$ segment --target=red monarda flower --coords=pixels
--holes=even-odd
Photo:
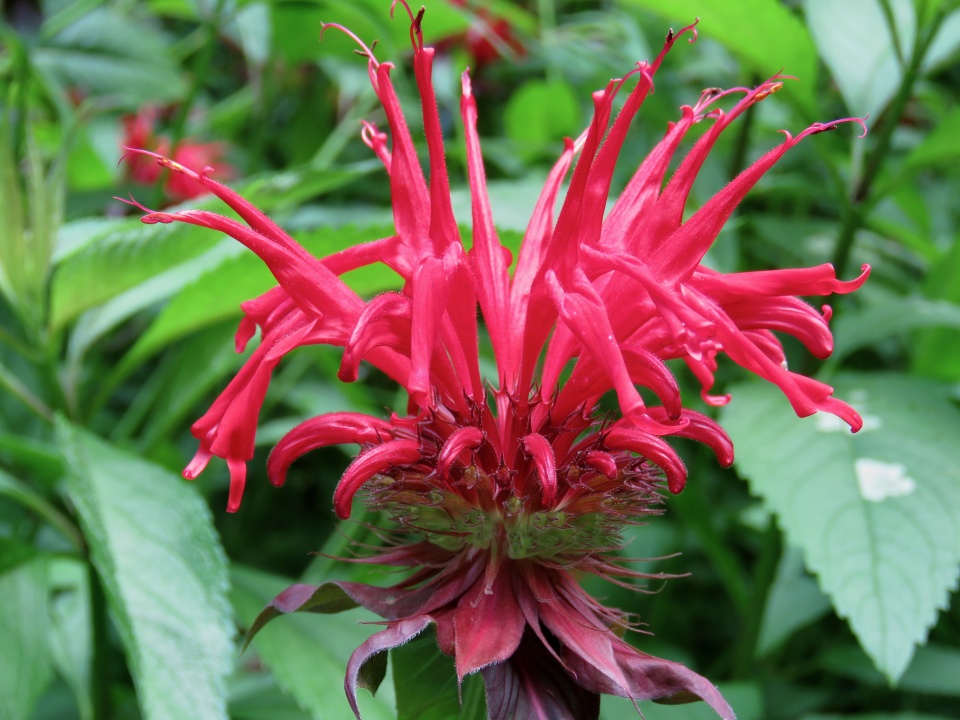
[[[433,48],[423,47],[419,15],[412,20],[413,68],[421,97],[430,171],[426,181],[391,80],[392,64],[378,62],[364,45],[370,79],[385,111],[391,138],[366,122],[361,135],[390,175],[396,233],[318,260],[230,188],[159,155],[157,161],[220,197],[244,222],[201,210],[146,213],[144,223],[181,221],[227,233],[260,255],[280,285],[245,305],[236,345],[240,351],[260,327],[261,344],[192,431],[201,447],[183,474],[193,479],[214,455],[226,459],[232,477],[228,511],[238,509],[260,409],[274,366],[293,348],[319,343],[344,347],[340,379],[353,382],[363,360],[394,378],[409,393],[409,415],[381,418],[346,412],[322,415],[297,426],[275,447],[267,466],[272,483],[282,485],[290,464],[310,449],[353,442],[362,448],[335,490],[336,515],[346,519],[356,498],[396,520],[389,547],[360,561],[411,568],[409,578],[387,589],[351,583],[292,588],[272,602],[273,614],[303,607],[331,590],[380,614],[388,623],[357,650],[348,665],[346,688],[352,708],[368,659],[434,625],[440,650],[454,657],[458,676],[481,671],[492,718],[597,718],[601,692],[642,699],[705,700],[724,719],[734,713],[710,682],[678,664],[643,654],[621,638],[628,616],[588,597],[574,577],[589,572],[621,584],[642,576],[614,562],[623,527],[659,510],[664,487],[677,494],[687,481],[684,465],[664,437],[688,437],[708,444],[724,466],[734,459],[729,438],[712,419],[683,407],[677,384],[664,361],[681,358],[695,372],[711,405],[727,401],[708,394],[720,353],[781,388],[800,416],[827,410],[859,429],[861,418],[823,383],[787,370],[775,330],[796,336],[819,358],[832,352],[828,307],[821,314],[795,296],[847,293],[866,280],[837,281],[832,267],[721,274],[699,263],[746,192],[795,144],[846,120],[814,125],[770,150],[684,221],[684,208],[692,183],[718,136],[745,110],[781,87],[776,77],[753,89],[709,90],[681,113],[633,176],[610,211],[605,213],[615,163],[630,123],[653,86],[654,73],[681,33],[669,33],[661,54],[595,93],[591,126],[567,145],[549,176],[516,259],[499,241],[489,206],[469,75],[464,73],[461,105],[472,199],[472,248],[466,249],[452,211],[441,129],[431,79]],[[365,302],[338,278],[345,272],[380,261],[404,278],[403,288]],[[497,378],[483,378],[478,361],[478,306],[496,357]],[[690,127],[701,120],[712,122],[664,185],[667,168]],[[611,390],[618,398],[621,418],[600,417],[597,401]],[[557,220],[554,201],[577,158]],[[613,101],[621,90],[629,94],[611,126]],[[636,386],[650,388],[660,404],[645,403]],[[729,111],[716,107],[716,100],[742,95]]]
[[[157,108],[144,108],[134,115],[125,116],[122,120],[124,133],[121,145],[126,148],[151,149],[161,156],[170,154],[170,141],[166,138],[156,135],[154,129],[158,114]],[[222,143],[210,142],[204,143],[186,139],[177,144],[172,154],[173,161],[186,167],[213,167],[222,176],[232,176],[233,168],[222,160],[226,149]],[[206,194],[208,190],[181,173],[170,173],[164,187],[164,192],[171,202],[180,202]],[[128,178],[140,184],[151,184],[157,181],[162,171],[158,165],[145,157],[133,155],[126,164]]]
[[[463,0],[447,0],[451,5],[468,9],[475,13],[475,22],[465,33],[445,38],[436,44],[438,49],[458,42],[465,46],[476,70],[493,62],[502,57],[504,49],[517,56],[525,55],[526,51],[522,43],[518,40],[510,23],[506,18],[494,15],[480,3]]]

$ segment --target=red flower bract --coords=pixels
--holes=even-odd
[[[192,429],[201,447],[183,474],[194,478],[214,455],[226,459],[231,473],[230,512],[239,507],[259,412],[274,366],[293,348],[319,343],[344,347],[340,379],[354,381],[362,360],[379,368],[407,389],[410,415],[385,419],[340,411],[306,421],[280,440],[268,462],[269,477],[280,486],[292,461],[312,449],[353,442],[362,448],[333,495],[336,514],[346,519],[356,497],[397,521],[387,548],[359,561],[413,568],[409,578],[388,589],[338,582],[339,589],[389,622],[356,651],[348,667],[347,690],[351,705],[366,660],[434,625],[441,651],[454,656],[458,675],[482,671],[491,718],[597,718],[600,692],[640,699],[703,699],[725,719],[734,715],[712,684],[683,666],[646,655],[620,639],[629,617],[594,600],[579,587],[571,571],[594,573],[620,584],[645,576],[615,563],[622,528],[660,510],[662,484],[679,493],[687,480],[685,466],[664,437],[688,437],[710,445],[724,466],[733,460],[731,442],[713,419],[684,408],[666,359],[683,359],[701,381],[706,402],[721,405],[727,398],[709,395],[719,353],[780,387],[799,415],[830,411],[858,430],[861,418],[820,382],[787,370],[776,331],[795,335],[819,358],[830,354],[829,309],[818,312],[795,297],[849,292],[863,284],[868,271],[849,283],[837,280],[831,266],[722,275],[699,263],[742,197],[788,150],[806,137],[846,121],[815,125],[775,146],[684,221],[683,212],[692,183],[719,135],[746,109],[781,88],[777,76],[753,89],[708,90],[673,123],[633,176],[609,213],[605,213],[617,153],[666,53],[692,26],[668,35],[661,54],[594,94],[594,119],[577,141],[569,141],[547,180],[515,261],[498,239],[488,199],[469,76],[464,72],[461,107],[472,201],[472,248],[465,248],[452,210],[440,123],[431,80],[433,50],[422,45],[421,14],[412,19],[413,67],[421,99],[431,174],[426,181],[391,80],[392,65],[378,62],[362,43],[371,82],[385,110],[391,138],[366,122],[361,135],[389,173],[396,233],[317,260],[243,198],[211,178],[158,155],[158,162],[214,193],[236,211],[244,223],[202,210],[146,213],[144,223],[180,221],[225,232],[259,254],[280,285],[243,305],[238,350],[260,329],[262,341],[236,377]],[[346,270],[381,261],[403,277],[404,287],[365,302],[338,278]],[[485,380],[478,363],[478,306],[492,343],[499,377]],[[713,121],[664,185],[669,163],[694,122]],[[612,389],[623,417],[596,417],[597,401]],[[576,163],[556,222],[552,210],[575,157]],[[611,125],[614,97],[623,90],[630,93]],[[274,607],[288,606],[304,589],[295,585]],[[646,404],[636,386],[649,388],[661,404]],[[718,99],[742,95],[728,111],[717,107]]]

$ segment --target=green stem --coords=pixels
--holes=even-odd
[[[54,415],[53,411],[11,372],[0,362],[0,387],[4,388],[12,395],[17,398],[41,418],[47,422],[52,423]]]
[[[919,77],[923,59],[944,17],[943,11],[939,10],[924,35],[924,31],[918,23],[913,52],[897,93],[881,120],[877,143],[867,158],[862,176],[852,192],[851,203],[844,215],[834,254],[833,263],[838,276],[842,276],[847,268],[856,234],[862,225],[867,212],[873,201],[871,192],[889,153],[894,133],[913,91],[914,86]]]
[[[537,5],[540,22],[540,31],[541,41],[546,49],[555,43],[555,35],[557,23],[556,14],[556,9],[554,0],[537,0]],[[547,80],[551,82],[559,82],[562,78],[562,74],[553,62],[546,67]]]
[[[90,674],[90,697],[94,720],[107,720],[111,717],[110,698],[109,665],[110,650],[108,632],[107,600],[100,578],[92,563],[88,563],[90,593],[91,631],[92,652]]]
[[[677,511],[686,526],[694,532],[704,553],[713,566],[728,594],[742,617],[748,617],[750,598],[746,580],[747,574],[740,561],[730,548],[728,543],[720,535],[713,523],[714,514],[705,496],[701,483],[690,483],[682,494],[671,499],[671,509]],[[701,466],[705,465],[706,454],[698,450],[696,465]],[[704,472],[690,473],[695,477],[705,477],[709,474]]]
[[[748,609],[739,639],[735,660],[735,677],[754,677],[753,664],[769,592],[775,577],[782,549],[780,532],[772,515],[764,534],[761,552],[754,569],[754,578],[748,601]]]
[[[0,471],[0,494],[5,495],[31,510],[38,516],[56,528],[80,551],[85,551],[86,544],[81,532],[72,521],[44,498],[25,483],[12,476]]]
[[[199,94],[200,90],[205,84],[210,73],[222,12],[225,4],[225,0],[218,0],[212,12],[205,22],[206,39],[197,56],[192,79],[188,93],[181,104],[171,130],[171,155],[185,134],[186,123],[190,112]]]

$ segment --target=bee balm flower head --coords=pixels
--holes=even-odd
[[[677,384],[664,361],[680,358],[695,372],[710,405],[727,401],[709,393],[720,354],[780,387],[799,415],[831,411],[858,430],[861,418],[822,382],[788,371],[775,331],[795,335],[819,358],[830,354],[829,308],[819,312],[795,297],[850,292],[867,278],[839,282],[831,267],[723,274],[700,265],[703,256],[744,195],[787,151],[807,137],[847,121],[814,125],[775,146],[684,221],[684,210],[692,183],[718,137],[744,111],[780,87],[777,76],[753,89],[707,90],[693,106],[686,106],[634,174],[610,211],[605,213],[618,152],[666,54],[692,26],[668,35],[660,55],[593,94],[594,116],[584,134],[567,144],[548,177],[515,260],[498,239],[489,204],[469,75],[464,72],[461,108],[472,202],[472,246],[467,250],[452,210],[441,127],[431,79],[432,49],[423,45],[420,14],[412,19],[413,68],[421,99],[430,170],[425,178],[392,82],[393,65],[379,62],[360,40],[373,88],[384,107],[390,136],[366,122],[361,135],[389,174],[396,233],[320,259],[313,257],[257,209],[209,176],[157,155],[157,161],[219,196],[243,222],[202,210],[146,213],[144,222],[186,222],[227,233],[260,255],[280,285],[246,304],[236,343],[241,350],[259,327],[262,341],[241,370],[192,430],[201,447],[183,474],[192,479],[214,455],[226,459],[231,475],[230,512],[239,507],[260,408],[273,368],[298,346],[321,343],[343,347],[340,379],[354,381],[363,360],[381,369],[409,392],[409,415],[383,418],[339,411],[307,420],[279,441],[268,462],[270,479],[281,486],[291,463],[310,449],[354,442],[361,450],[340,481],[332,501],[338,516],[347,518],[357,498],[397,523],[395,543],[363,561],[413,568],[409,577],[390,589],[338,582],[339,590],[389,622],[358,649],[348,665],[347,694],[356,711],[355,686],[368,659],[434,625],[440,650],[454,657],[459,678],[479,670],[485,681],[491,718],[597,717],[601,692],[642,699],[703,699],[724,719],[734,715],[713,684],[679,664],[647,656],[620,638],[629,621],[623,612],[600,605],[579,587],[573,572],[588,572],[621,584],[643,576],[616,563],[622,528],[660,510],[663,491],[681,492],[687,472],[667,438],[688,437],[710,445],[724,466],[734,459],[730,440],[712,419],[683,407]],[[381,262],[403,277],[403,288],[364,301],[338,278],[343,272]],[[478,310],[492,343],[498,377],[484,378],[478,362]],[[666,183],[667,170],[687,132],[698,122],[711,122]],[[295,586],[274,601],[275,608],[292,608],[314,589]],[[612,390],[622,413],[615,417],[597,415],[598,400]],[[553,207],[573,167],[558,217]],[[646,403],[637,386],[647,387],[658,402]],[[614,99],[625,93],[623,107],[612,120]],[[726,111],[718,102],[736,96]]]

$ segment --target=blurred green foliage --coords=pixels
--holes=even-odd
[[[132,196],[147,205],[217,206],[208,198],[183,199],[167,177],[138,178],[121,147],[145,139],[168,152],[215,152],[217,171],[318,255],[390,233],[389,186],[358,136],[360,118],[380,119],[364,68],[347,39],[333,34],[318,43],[320,21],[343,23],[392,61],[404,105],[415,107],[406,21],[388,19],[389,0],[78,0],[9,0],[0,32],[0,717],[21,720],[177,719],[291,720],[352,717],[340,690],[344,661],[369,632],[356,616],[286,618],[273,623],[243,656],[234,649],[261,606],[287,584],[337,578],[384,582],[378,571],[328,560],[369,531],[357,522],[337,527],[329,501],[346,452],[324,449],[296,465],[282,492],[267,487],[261,455],[252,462],[247,500],[237,516],[225,515],[226,471],[217,465],[191,486],[176,475],[194,450],[188,427],[240,363],[229,338],[242,301],[272,286],[270,275],[235,243],[191,227],[145,226],[115,196]],[[834,263],[844,278],[868,261],[875,270],[864,290],[834,302],[837,353],[820,367],[788,345],[792,365],[833,382],[868,420],[855,439],[814,418],[798,421],[781,398],[723,366],[720,382],[739,385],[721,420],[737,442],[737,473],[720,470],[701,448],[686,447],[692,482],[651,525],[631,530],[630,557],[673,557],[643,563],[647,570],[690,574],[649,595],[591,585],[606,603],[637,611],[655,634],[633,638],[644,650],[688,663],[721,684],[741,718],[902,720],[958,717],[960,705],[960,498],[960,173],[960,10],[955,0],[541,0],[458,3],[430,0],[424,26],[427,43],[438,44],[436,83],[452,178],[465,177],[458,122],[459,72],[471,64],[494,212],[506,243],[518,241],[550,162],[590,118],[590,93],[654,54],[667,30],[700,18],[698,44],[678,47],[665,62],[617,169],[620,185],[684,104],[694,103],[702,87],[751,85],[780,71],[797,77],[720,139],[691,195],[694,208],[778,140],[777,129],[798,132],[814,121],[869,114],[867,139],[834,132],[798,147],[754,189],[707,258],[721,271]],[[303,418],[337,408],[379,413],[405,404],[394,386],[378,375],[347,387],[336,382],[337,352],[303,349],[276,371],[257,437],[263,450]],[[395,668],[375,698],[362,697],[367,717],[441,717],[460,709],[451,664],[422,641],[395,651]],[[396,286],[387,269],[347,277],[365,296]],[[646,718],[707,718],[706,708],[643,706]],[[464,686],[463,717],[483,716],[476,682]],[[603,718],[629,716],[633,705],[613,699],[604,703]],[[470,216],[463,182],[453,189],[459,218]],[[688,403],[698,403],[692,379],[680,373]]]

